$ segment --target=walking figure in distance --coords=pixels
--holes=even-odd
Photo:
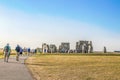
[[[16,61],[19,61],[20,50],[20,46],[18,44],[17,47],[15,49],[17,53],[16,56]]]
[[[23,50],[21,46],[20,48],[20,53],[21,57],[23,53]]]
[[[4,48],[3,52],[4,54],[4,62],[8,62],[9,57],[11,53],[11,48],[8,43]]]

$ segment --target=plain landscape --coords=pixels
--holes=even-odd
[[[120,0],[0,0],[0,80],[120,80]],[[9,54],[11,54],[10,56],[9,58]]]
[[[102,54],[97,54],[93,53],[95,54],[51,54],[53,55],[47,54],[41,54],[31,57],[30,57],[26,60],[26,64],[28,68],[29,68],[33,75],[36,80],[119,80],[120,78],[120,54]]]

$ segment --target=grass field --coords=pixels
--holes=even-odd
[[[97,54],[79,55],[74,54],[72,55],[68,54],[64,55],[60,55],[55,54],[57,55],[39,55],[31,57],[29,57],[26,61],[27,66],[30,70],[35,78],[38,80],[119,80],[120,78],[120,55],[118,54],[111,54],[107,55],[105,54],[101,54],[95,55]]]
[[[0,54],[0,59],[4,57],[2,56],[4,55]]]
[[[0,51],[0,59],[4,57],[3,52],[4,51]],[[14,51],[12,51],[11,56],[15,56],[16,54],[16,52]]]

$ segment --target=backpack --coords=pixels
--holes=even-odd
[[[19,52],[20,52],[20,47],[18,47],[20,46],[16,47],[16,51]]]
[[[9,50],[9,46],[6,46],[5,52],[8,52]]]

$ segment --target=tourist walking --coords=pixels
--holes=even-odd
[[[11,48],[8,43],[4,48],[3,52],[4,54],[4,62],[8,62],[9,57],[11,52]]]
[[[20,53],[21,57],[23,53],[23,50],[21,46],[20,48]]]
[[[16,56],[16,61],[19,61],[20,50],[20,46],[18,44],[17,47],[15,49],[17,53]]]
[[[28,56],[30,56],[31,50],[32,49],[28,48],[27,51]]]

